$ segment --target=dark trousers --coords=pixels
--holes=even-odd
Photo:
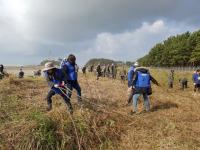
[[[169,88],[173,88],[173,82],[168,82],[168,86]]]
[[[199,93],[200,91],[200,84],[196,84],[194,87],[194,92],[198,91]]]
[[[132,89],[129,94],[128,97],[128,101],[127,101],[129,105],[131,102],[132,102],[134,94],[135,94],[135,90],[133,89]],[[129,86],[129,88],[130,88],[130,87]]]
[[[97,80],[98,80],[100,76],[101,78],[102,73],[101,75],[101,72],[97,72]]]
[[[69,98],[71,98],[73,89],[75,89],[77,92],[77,98],[78,102],[82,101],[81,96],[81,88],[78,82],[79,81],[68,81],[67,83],[67,87],[70,91],[71,90],[70,92],[69,90],[67,94]]]
[[[54,90],[50,90],[48,93],[47,98],[47,103],[48,105],[52,105],[52,97],[57,94],[56,93]],[[59,94],[63,99],[64,101],[67,105],[69,109],[72,109],[72,106],[70,100],[67,96],[63,94]],[[64,93],[66,93],[65,91]]]
[[[187,88],[188,86],[187,87],[187,82],[182,82],[181,85],[181,89],[183,90]]]

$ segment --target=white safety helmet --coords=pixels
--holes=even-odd
[[[135,62],[134,65],[135,67],[139,67],[139,63],[137,62]]]

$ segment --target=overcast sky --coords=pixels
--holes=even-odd
[[[0,0],[0,63],[11,65],[16,65],[39,64],[42,59],[49,58],[63,58],[71,53],[77,54],[78,64],[84,64],[89,58],[107,58],[125,61],[134,61],[148,53],[151,47],[170,36],[183,33],[187,31],[191,32],[200,29],[200,0]]]

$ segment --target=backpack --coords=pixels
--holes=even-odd
[[[68,72],[67,73],[68,79],[67,80],[73,81],[77,80],[77,77],[76,66],[73,65],[68,62],[64,65],[66,65]]]
[[[145,73],[138,71],[137,72],[137,76],[138,76],[136,84],[136,87],[143,88],[149,88],[150,86],[150,74],[149,73]]]

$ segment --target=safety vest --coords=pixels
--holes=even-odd
[[[150,86],[150,74],[146,73],[143,73],[139,71],[137,73],[137,78],[138,76],[136,83],[136,87],[143,88],[149,88]]]
[[[75,65],[70,64],[67,60],[66,62],[63,63],[62,68],[65,67],[67,67],[67,73],[66,71],[67,75],[67,80],[72,81],[78,80],[77,79],[77,74],[76,70]]]

